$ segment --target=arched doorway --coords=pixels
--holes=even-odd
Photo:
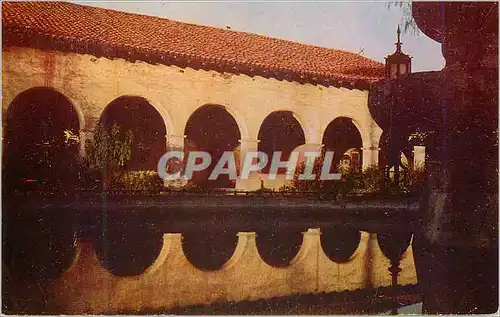
[[[119,125],[122,135],[128,131],[132,132],[133,138],[130,161],[126,163],[125,170],[145,170],[156,171],[158,162],[161,157],[166,151],[166,128],[162,117],[158,111],[144,98],[135,96],[122,96],[111,102],[106,108],[101,116],[100,121],[103,128],[108,130],[115,124]]]
[[[207,180],[210,174],[222,155],[224,151],[235,151],[239,145],[239,141],[241,138],[241,134],[237,122],[224,106],[216,105],[204,105],[196,110],[189,118],[186,125],[184,134],[186,135],[185,144],[185,151],[187,155],[191,151],[202,151],[210,153],[212,160],[211,164],[206,170],[194,173],[192,182],[204,188],[235,188],[235,180],[231,180],[228,175],[221,175],[215,180]]]
[[[290,155],[294,149],[301,145],[305,144],[305,134],[299,122],[291,111],[277,111],[268,115],[261,124],[258,135],[259,142],[258,146],[258,150],[267,154],[269,161],[267,165],[262,170],[263,173],[269,173],[270,163],[274,152],[278,151],[282,151],[281,161],[289,160]],[[283,174],[287,172],[285,168],[278,168],[278,174]]]
[[[79,141],[80,123],[78,115],[69,99],[59,92],[53,89],[45,87],[36,87],[25,91],[18,95],[11,104],[7,112],[5,136],[3,155],[4,160],[3,169],[3,187],[8,193],[12,190],[23,190],[29,188],[44,188],[55,192],[67,189],[76,184],[79,167]]]
[[[362,140],[361,135],[356,126],[353,124],[352,119],[344,117],[339,117],[330,122],[324,133],[322,142],[325,147],[325,151],[334,151],[332,168],[334,171],[338,171],[339,166],[347,164],[350,169],[361,170],[362,166]]]

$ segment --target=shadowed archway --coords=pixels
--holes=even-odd
[[[80,171],[79,140],[81,122],[77,111],[69,99],[61,93],[49,87],[35,87],[20,93],[11,103],[6,113],[6,124],[4,132],[2,185],[3,197],[6,202],[2,211],[2,258],[10,281],[19,280],[30,283],[39,282],[55,278],[70,266],[75,253],[74,243],[77,227],[75,213],[71,210],[54,206],[43,212],[34,211],[30,208],[18,208],[6,203],[11,199],[17,201],[25,201],[32,197],[41,197],[36,195],[17,196],[19,192],[41,190],[41,195],[51,197],[55,195],[59,198],[72,197],[71,193],[78,184]]]
[[[79,165],[79,147],[78,138],[81,127],[78,114],[70,100],[58,91],[47,87],[36,87],[25,91],[19,94],[10,105],[7,113],[3,155],[3,188],[7,191],[30,187],[42,187],[50,190],[67,189],[72,184],[76,184]],[[60,166],[66,166],[62,170]]]
[[[119,124],[122,133],[131,130],[133,137],[131,159],[125,166],[126,170],[156,170],[159,159],[166,152],[166,127],[161,115],[145,98],[134,96],[122,96],[112,101],[105,109],[100,118],[100,122],[105,129],[109,129],[113,124]]]
[[[200,186],[210,188],[235,188],[235,181],[230,179],[228,175],[221,175],[215,180],[208,180],[208,177],[219,160],[224,151],[235,151],[239,145],[239,141],[241,138],[241,134],[235,119],[227,110],[224,106],[216,105],[204,105],[196,110],[189,118],[186,125],[184,134],[186,135],[185,146],[186,155],[191,151],[202,151],[210,153],[212,160],[211,164],[206,170],[194,173],[192,182]]]
[[[360,170],[362,166],[362,139],[359,131],[350,118],[344,117],[339,117],[330,122],[325,130],[322,142],[325,147],[325,151],[334,151],[333,165],[332,169],[337,170],[343,158],[349,157],[349,166]]]
[[[301,145],[305,144],[305,135],[302,127],[291,111],[275,111],[267,116],[262,123],[258,134],[258,138],[260,141],[258,145],[258,150],[267,154],[270,162],[262,170],[263,173],[268,173],[270,168],[270,163],[275,151],[282,151],[281,160],[285,161],[289,159],[290,155],[295,148]],[[278,168],[278,174],[282,174],[286,172],[285,168]]]

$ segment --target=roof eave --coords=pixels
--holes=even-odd
[[[2,43],[4,47],[14,46],[21,47],[27,47],[44,50],[67,52],[79,54],[87,54],[97,57],[104,57],[110,59],[122,58],[130,62],[142,61],[151,64],[160,64],[185,68],[211,70],[221,73],[244,74],[251,77],[258,76],[266,78],[274,78],[281,81],[287,81],[305,84],[322,85],[326,87],[341,87],[349,89],[368,90],[371,83],[383,78],[383,76],[377,77],[366,76],[366,78],[346,79],[346,75],[338,77],[325,75],[312,72],[300,72],[288,69],[273,69],[265,68],[245,62],[217,61],[175,52],[158,52],[144,49],[140,50],[122,45],[110,45],[106,43],[96,42],[69,37],[57,36],[20,28],[4,26]]]

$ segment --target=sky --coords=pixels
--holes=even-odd
[[[203,1],[125,2],[77,1],[72,2],[130,12],[157,16],[179,21],[223,28],[229,26],[234,30],[244,31],[308,44],[354,52],[383,63],[384,57],[395,51],[396,33],[397,25],[402,23],[404,14],[403,9],[393,5],[389,6],[387,2],[361,1],[312,2],[284,1],[254,2],[246,1]],[[445,62],[441,53],[441,45],[420,32],[417,34],[410,31],[402,34],[403,51],[412,57],[412,72],[443,69]]]

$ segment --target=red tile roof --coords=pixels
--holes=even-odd
[[[61,2],[2,2],[3,45],[36,47],[36,48],[89,54],[111,58],[124,58],[131,61],[140,60],[148,62],[233,73],[242,73],[252,76],[257,75],[284,80],[322,84],[328,86],[340,86],[352,88],[366,88],[371,83],[384,77],[384,68],[382,64],[353,53],[314,46],[253,34],[179,22],[157,17],[134,14],[94,7]]]

